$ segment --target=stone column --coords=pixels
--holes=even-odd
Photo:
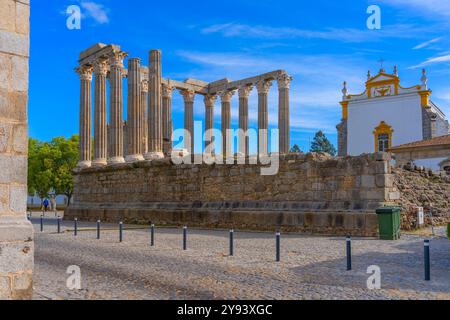
[[[128,93],[127,116],[127,142],[128,150],[126,158],[126,162],[132,162],[145,160],[142,154],[142,144],[141,125],[142,121],[141,116],[142,116],[141,105],[141,83],[140,58],[133,58],[128,60]]]
[[[266,80],[262,80],[257,83],[258,97],[258,155],[259,157],[268,155],[268,93],[271,86],[271,81]]]
[[[239,88],[238,92],[239,96],[239,129],[241,132],[239,138],[239,152],[240,156],[244,156],[244,157],[249,155],[249,140],[247,132],[248,130],[248,101],[249,95],[253,88],[253,85],[244,85]]]
[[[225,91],[220,94],[221,100],[221,121],[222,143],[222,155],[225,160],[233,157],[234,150],[231,149],[232,141],[231,142],[232,136],[230,131],[231,129],[231,99],[234,94],[234,91]]]
[[[33,259],[34,253],[33,228],[31,224],[26,218],[27,180],[28,129],[27,118],[29,49],[29,1],[0,0],[0,11],[0,135],[0,277],[0,300],[17,299],[31,299],[33,294]]]
[[[106,118],[107,114],[106,107],[106,80],[108,69],[108,65],[106,60],[100,60],[95,62],[94,69],[95,78],[94,119],[94,157],[93,166],[103,166],[107,164],[107,122]]]
[[[142,153],[145,154],[148,152],[148,80],[143,80],[141,83],[141,117],[140,115],[141,123],[142,149]]]
[[[161,87],[162,76],[161,55],[161,50],[150,50],[149,69],[149,136],[149,140],[148,151],[145,155],[145,159],[150,160],[155,159],[164,158],[163,149],[162,126],[162,110]]]
[[[289,103],[290,101],[289,96],[290,84],[292,80],[292,77],[285,73],[284,73],[277,78],[279,94],[279,114],[278,118],[279,134],[279,151],[281,154],[285,154],[289,153],[290,147],[290,108]]]
[[[126,55],[124,52],[114,52],[110,58],[110,130],[111,146],[110,157],[107,163],[112,164],[121,163],[125,162],[123,155],[123,81],[123,60]]]
[[[173,130],[172,111],[172,96],[174,88],[169,85],[163,85],[162,88],[163,105],[162,116],[163,124],[162,122],[163,138],[163,151],[165,155],[170,156],[172,151],[172,134]]]
[[[90,66],[81,66],[75,70],[80,78],[80,96],[79,141],[79,159],[78,168],[86,168],[91,166],[91,123],[92,101],[92,76],[93,68]]]
[[[184,125],[185,133],[184,142],[186,148],[190,155],[194,155],[194,116],[193,111],[195,95],[195,92],[190,90],[184,90],[179,92],[183,95],[185,107],[184,118]]]
[[[205,150],[207,149],[206,148],[210,148],[214,143],[214,135],[212,131],[214,128],[214,106],[217,96],[215,95],[205,95],[204,97],[205,111],[205,140]],[[211,155],[212,155],[216,154],[215,153],[214,147],[211,151]]]

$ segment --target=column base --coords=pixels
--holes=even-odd
[[[144,155],[145,160],[149,160],[162,159],[164,158],[164,156],[163,152],[149,152]]]
[[[92,166],[94,167],[98,167],[105,166],[108,164],[107,159],[96,159],[92,162]]]
[[[116,164],[125,163],[125,161],[124,157],[119,156],[117,157],[113,157],[107,160],[107,164],[109,165]]]
[[[144,155],[138,154],[134,155],[128,155],[125,157],[125,161],[128,162],[134,162],[143,161],[145,160],[143,156]]]
[[[79,169],[83,169],[88,168],[92,166],[92,162],[90,161],[80,161],[79,163],[78,161],[77,168]]]

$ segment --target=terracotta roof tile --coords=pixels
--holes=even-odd
[[[450,145],[450,135],[443,135],[445,136],[441,136],[426,140],[423,140],[405,144],[393,147],[391,150],[393,151],[412,148],[419,147],[427,147],[445,145]]]

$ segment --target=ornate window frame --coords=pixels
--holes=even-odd
[[[379,125],[377,126],[373,132],[374,136],[375,144],[375,152],[379,152],[379,135],[384,134],[388,134],[389,138],[389,149],[392,148],[392,136],[394,131],[392,127],[388,125],[385,121],[381,121]]]

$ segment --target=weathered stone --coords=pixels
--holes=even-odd
[[[16,32],[20,34],[27,35],[29,34],[29,17],[30,19],[29,1],[16,1],[16,3],[15,28]]]
[[[365,175],[361,176],[361,187],[366,188],[371,188],[375,187],[375,176],[371,175]]]
[[[26,57],[13,56],[11,62],[11,71],[13,75],[11,83],[11,90],[18,92],[24,92],[28,91],[28,58]]]
[[[29,299],[32,295],[33,245],[33,230],[30,222],[26,219],[27,177],[27,116],[28,84],[29,0],[1,0],[0,5],[0,125],[0,268],[0,299]]]
[[[27,206],[27,187],[24,185],[11,185],[10,188],[10,208],[12,212],[17,213],[22,213],[26,212]]]
[[[16,22],[15,17],[16,17],[15,12],[15,1],[11,0],[2,0],[0,3],[0,12],[2,12],[2,15],[0,21],[0,29],[2,30],[15,31]]]
[[[394,191],[388,188],[370,188],[362,189],[354,182],[364,176],[369,176],[364,166],[352,167],[348,164],[355,162],[354,158],[334,160],[324,157],[307,155],[293,159],[287,157],[280,161],[279,172],[276,176],[260,176],[260,165],[223,165],[219,166],[197,165],[174,165],[168,160],[141,163],[137,166],[123,165],[116,167],[88,168],[77,173],[75,177],[75,203],[66,213],[68,217],[81,216],[98,219],[98,209],[102,208],[107,216],[115,218],[117,210],[127,209],[125,219],[141,214],[140,221],[154,220],[164,224],[181,223],[192,223],[179,217],[172,222],[173,214],[190,213],[201,214],[206,220],[192,222],[206,226],[215,216],[222,217],[222,207],[233,212],[243,209],[252,216],[239,215],[239,220],[230,220],[230,225],[262,230],[269,227],[265,222],[276,223],[282,209],[281,221],[287,221],[290,229],[303,230],[303,226],[292,226],[291,221],[307,221],[309,230],[319,233],[349,233],[363,235],[374,235],[374,225],[365,225],[359,228],[353,226],[349,229],[344,226],[344,218],[339,218],[341,226],[339,230],[333,229],[337,214],[345,216],[355,210],[360,211],[362,216],[374,213],[374,207],[385,204],[387,192]],[[324,226],[316,226],[314,219],[292,218],[283,215],[303,215],[309,211],[313,214],[322,212],[326,216],[319,222]],[[371,165],[373,161],[363,156],[364,161]],[[348,169],[355,175],[347,176]],[[368,180],[375,181],[375,177],[371,176]]]
[[[27,57],[29,53],[29,41],[27,35],[22,35],[8,31],[0,30],[0,52],[4,52],[25,57]],[[1,11],[3,16],[3,11]]]

